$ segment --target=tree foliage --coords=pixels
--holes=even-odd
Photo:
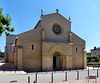
[[[10,27],[11,23],[11,19],[12,20],[10,16],[9,15],[8,13],[5,17],[2,13],[3,9],[4,8],[0,8],[0,37],[4,31],[6,35],[9,36],[11,34],[9,33],[15,31],[14,27]]]
[[[100,54],[97,55],[87,56],[87,61],[90,62],[92,60],[90,59],[95,59],[97,63],[99,61],[100,55]]]
[[[4,52],[3,54],[2,52],[0,57],[4,57]]]

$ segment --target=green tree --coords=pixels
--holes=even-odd
[[[10,27],[11,23],[11,19],[12,20],[10,16],[9,15],[8,13],[5,17],[2,13],[3,9],[4,8],[0,8],[0,37],[4,31],[6,35],[9,36],[11,34],[9,33],[15,31],[14,27]]]
[[[4,54],[2,52],[0,57],[4,57]]]

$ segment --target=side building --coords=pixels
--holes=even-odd
[[[15,41],[17,37],[17,35],[9,35],[11,36],[6,36],[6,40],[5,53],[5,62],[9,62],[9,58],[11,54],[14,58],[13,52],[14,54]]]
[[[100,47],[96,48],[95,46],[94,49],[89,50],[91,51],[91,55],[96,55],[100,54]]]

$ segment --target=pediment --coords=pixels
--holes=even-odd
[[[71,23],[71,21],[66,18],[59,13],[51,13],[53,14],[49,14],[41,16],[41,18],[44,17],[50,17],[57,16],[62,18]]]

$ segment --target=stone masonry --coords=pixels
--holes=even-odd
[[[43,9],[42,11],[41,20],[39,20],[39,21],[33,30],[28,31],[20,34],[18,34],[18,39],[16,40],[15,53],[15,58],[14,62],[16,66],[16,68],[21,69],[28,71],[39,71],[50,70],[59,69],[57,70],[66,69],[74,69],[78,68],[78,69],[82,68],[86,68],[86,58],[85,45],[85,41],[81,38],[72,32],[71,31],[71,19],[69,16],[69,20],[64,17],[60,14],[59,14],[57,10],[57,13],[50,14],[44,15],[43,14]]]

